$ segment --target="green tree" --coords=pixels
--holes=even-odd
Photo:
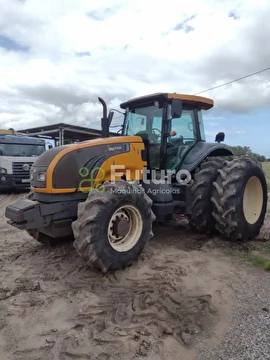
[[[239,156],[246,155],[252,157],[261,162],[263,162],[267,161],[266,157],[263,155],[252,152],[251,148],[248,146],[230,146],[230,147],[234,154],[234,156]]]

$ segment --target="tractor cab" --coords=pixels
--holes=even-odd
[[[205,136],[202,115],[202,109],[207,109],[213,106],[212,100],[204,98],[192,96],[173,94],[165,94],[160,93],[132,99],[120,105],[121,109],[125,109],[125,117],[122,132],[122,136],[140,136],[145,144],[146,154],[146,159],[148,164],[148,168],[158,170],[162,169],[167,170],[172,170],[180,167],[188,151],[199,141],[205,141]]]

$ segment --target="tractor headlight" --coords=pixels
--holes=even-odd
[[[43,182],[47,181],[46,180],[46,173],[44,172],[39,172],[37,175],[37,180]]]
[[[8,171],[4,168],[0,168],[0,173],[2,174],[6,174],[7,172]]]

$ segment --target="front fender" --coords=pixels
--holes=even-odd
[[[194,170],[206,157],[211,156],[232,156],[233,154],[232,150],[230,149],[228,145],[219,143],[211,143],[200,141],[199,141],[190,149],[181,165],[181,169],[184,169],[189,171],[190,172]]]

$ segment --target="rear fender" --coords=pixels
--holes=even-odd
[[[190,172],[191,172],[207,157],[212,156],[210,157],[215,157],[219,156],[220,157],[231,156],[234,154],[233,153],[229,146],[225,144],[217,143],[209,143],[201,141],[199,141],[193,146],[187,154],[183,162],[180,167]]]

